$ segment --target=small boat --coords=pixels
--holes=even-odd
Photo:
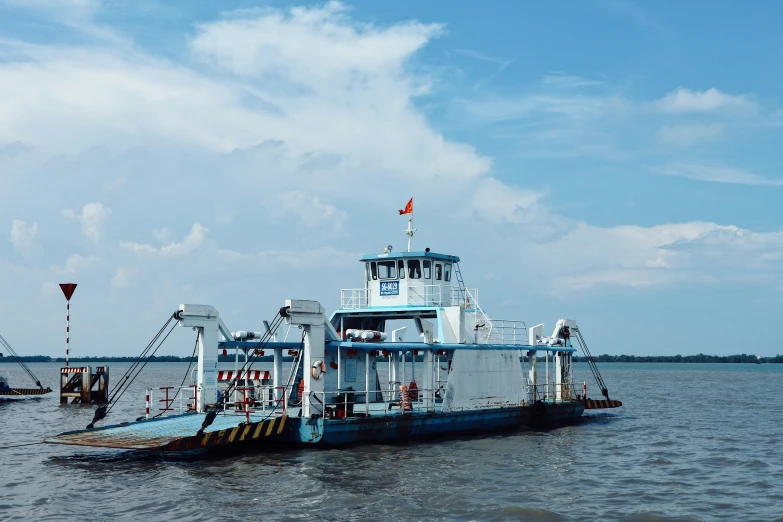
[[[36,388],[13,388],[10,384],[7,375],[0,375],[0,400],[12,398],[23,398],[44,395],[52,392],[51,388],[45,388],[40,387]]]
[[[396,253],[390,246],[361,258],[362,287],[341,290],[341,307],[328,317],[320,302],[288,299],[272,321],[264,323],[263,332],[229,330],[214,306],[181,304],[172,317],[179,326],[197,330],[198,357],[192,386],[165,387],[162,412],[151,411],[152,390],[147,390],[145,414],[134,421],[93,429],[111,406],[100,408],[88,429],[64,433],[45,439],[50,443],[164,451],[182,451],[242,444],[324,446],[386,442],[418,438],[436,438],[458,433],[492,434],[502,430],[551,428],[579,420],[585,409],[620,407],[622,403],[611,399],[575,320],[558,319],[551,336],[543,336],[543,323],[529,328],[523,321],[491,318],[479,305],[478,290],[464,285],[457,255],[411,250]],[[604,400],[588,399],[586,383],[575,383],[571,358],[579,345],[585,353]],[[244,363],[231,372],[217,369],[218,353],[244,352]],[[262,372],[251,369],[255,358],[271,353],[273,367]],[[290,367],[283,370],[284,357],[291,357]],[[290,331],[297,332],[297,339],[290,341]],[[179,396],[180,412],[174,407]]]
[[[6,340],[0,334],[0,344],[22,368],[36,385],[37,388],[12,388],[6,374],[0,374],[0,400],[28,398],[47,394],[52,392],[51,387],[44,388],[38,379],[32,372]]]

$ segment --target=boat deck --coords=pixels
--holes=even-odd
[[[218,415],[202,435],[197,435],[206,414],[187,413],[157,419],[132,422],[88,430],[82,430],[64,433],[45,439],[47,443],[129,449],[168,450],[194,449],[200,447],[210,447],[230,443],[248,441],[280,434],[284,428],[287,416],[270,414],[251,414],[249,425],[244,415],[232,414]]]

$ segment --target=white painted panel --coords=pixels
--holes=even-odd
[[[525,399],[527,389],[518,350],[489,351],[469,350],[455,350],[449,375],[443,405],[443,411],[448,411],[518,405]]]

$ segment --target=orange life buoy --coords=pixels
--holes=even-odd
[[[298,386],[298,395],[300,402],[304,394],[304,380],[300,380]]]
[[[316,360],[313,364],[311,370],[311,375],[313,379],[318,380],[325,373],[326,369],[324,362],[321,360]]]

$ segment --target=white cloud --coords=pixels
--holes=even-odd
[[[171,241],[171,237],[170,232],[165,228],[160,229],[153,229],[152,234],[158,242],[162,243],[166,243]]]
[[[694,124],[665,125],[659,129],[657,135],[660,142],[679,147],[689,147],[699,143],[714,141],[723,138],[725,129],[724,125],[716,123],[708,124]]]
[[[30,252],[33,248],[35,244],[35,239],[38,233],[38,223],[34,222],[29,225],[24,221],[14,219],[12,223],[11,231],[10,235],[11,241],[17,250],[25,254]]]
[[[330,227],[334,230],[340,230],[347,217],[347,213],[329,204],[323,203],[318,196],[307,194],[301,191],[288,191],[279,195],[276,202],[278,206],[284,210],[297,216],[305,227],[314,228]]]
[[[117,269],[115,274],[110,283],[111,287],[116,290],[123,290],[129,288],[131,285],[131,277],[137,273],[135,269],[124,266],[119,266]]]
[[[673,164],[652,168],[651,170],[662,174],[687,178],[702,181],[734,184],[779,186],[783,185],[783,179],[773,179],[749,172],[734,168],[728,167],[707,165],[691,164]]]
[[[101,202],[95,202],[84,205],[80,214],[76,214],[73,210],[69,209],[63,210],[63,214],[66,218],[80,222],[82,226],[82,231],[87,238],[94,243],[98,243],[102,232],[103,225],[112,213],[111,209],[103,206]]]
[[[725,110],[731,110],[746,114],[756,112],[757,103],[747,95],[733,95],[725,94],[715,88],[711,88],[705,91],[696,91],[685,88],[680,88],[669,93],[657,102],[658,106],[665,112],[680,113],[707,113]]]
[[[257,76],[272,71],[283,71],[287,78],[315,90],[330,90],[348,81],[355,84],[355,73],[365,77],[360,80],[373,80],[372,76],[388,77],[396,75],[402,62],[442,31],[441,26],[436,24],[427,25],[416,22],[400,23],[388,28],[380,28],[365,24],[357,24],[345,15],[345,5],[332,1],[321,7],[291,9],[288,14],[277,11],[264,10],[260,16],[230,19],[201,25],[190,45],[198,58],[241,76]]]
[[[555,73],[543,76],[541,80],[542,85],[548,87],[559,89],[576,89],[586,87],[594,87],[604,85],[604,82],[595,80],[586,79],[579,76],[570,75],[562,73]]]
[[[533,250],[543,255],[554,252],[569,253],[573,255],[548,256],[546,271],[559,289],[583,291],[607,286],[640,287],[664,286],[679,282],[713,283],[743,277],[748,256],[758,259],[755,271],[767,278],[775,278],[779,267],[776,263],[783,252],[783,233],[755,233],[732,226],[726,226],[708,222],[688,222],[641,227],[635,226],[597,227],[581,223],[554,242],[533,246]],[[726,256],[726,252],[735,252],[733,256]]]
[[[480,182],[473,198],[473,206],[479,215],[492,222],[505,222],[517,224],[529,217],[528,211],[542,199],[543,194],[532,190],[506,185],[493,178],[489,178]]]
[[[204,241],[209,230],[198,223],[194,223],[190,231],[181,242],[171,242],[170,244],[157,248],[147,244],[142,244],[134,242],[120,242],[120,248],[132,252],[139,254],[161,255],[167,257],[173,257],[182,256],[190,253],[197,249]]]
[[[122,144],[127,147],[169,144],[225,153],[269,142],[284,143],[283,160],[302,164],[311,153],[323,153],[342,162],[330,174],[357,181],[369,172],[410,180],[428,181],[437,176],[471,179],[485,174],[491,161],[475,153],[473,147],[445,140],[414,107],[412,99],[426,91],[431,79],[411,73],[408,62],[413,54],[442,32],[440,26],[406,22],[385,26],[352,21],[337,2],[319,8],[269,9],[241,13],[219,21],[199,25],[189,44],[195,59],[214,65],[210,74],[150,56],[137,49],[117,51],[61,46],[15,46],[12,59],[0,63],[0,114],[0,142],[17,140],[42,146],[46,151],[68,153],[102,143]],[[325,179],[301,168],[299,175]]]
[[[95,256],[90,256],[86,257],[79,254],[73,254],[67,259],[64,267],[53,267],[54,271],[62,275],[69,274],[75,274],[83,272],[84,270],[93,266],[99,261],[99,258]]]

